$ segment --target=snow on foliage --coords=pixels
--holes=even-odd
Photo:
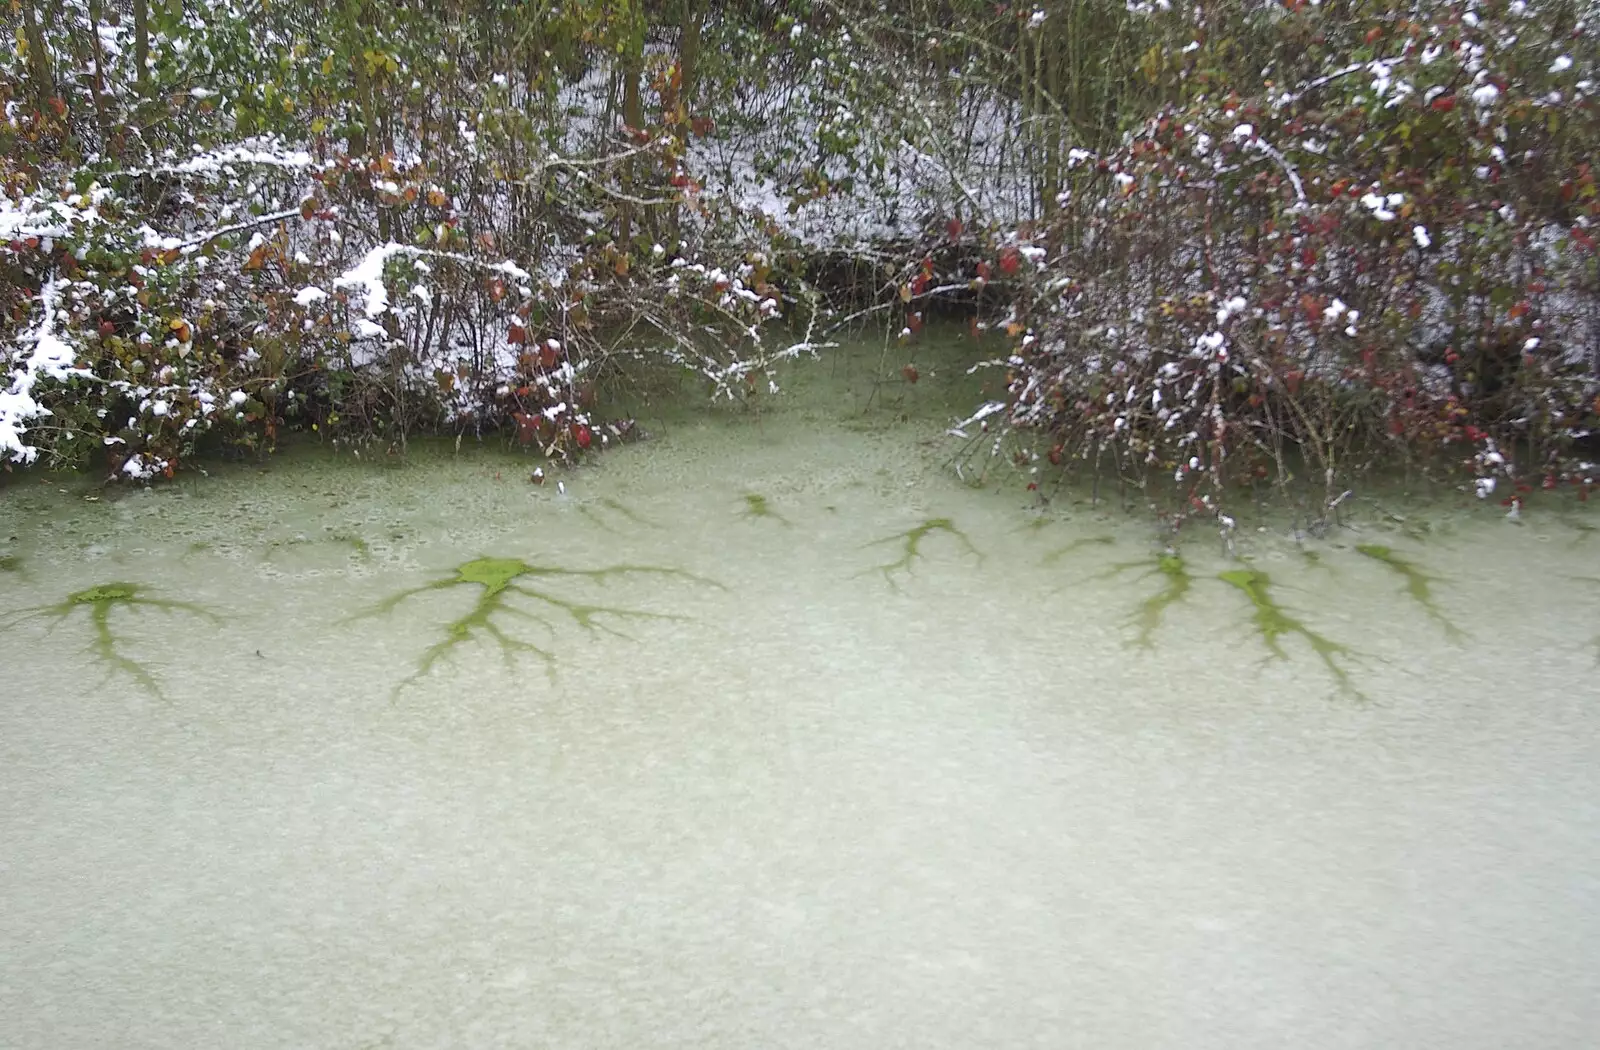
[[[1300,0],[972,6],[925,25],[915,13],[836,1],[769,11],[491,5],[469,17],[447,5],[339,7],[222,1],[161,8],[146,40],[79,7],[0,59],[8,75],[0,157],[0,266],[6,269],[9,374],[0,405],[0,455],[103,464],[108,475],[146,477],[174,469],[205,437],[265,449],[288,427],[309,427],[327,440],[402,443],[411,428],[499,431],[550,456],[573,457],[610,438],[596,423],[599,380],[651,362],[689,370],[718,398],[750,400],[775,390],[778,365],[864,322],[915,341],[933,300],[973,312],[973,332],[1002,334],[1005,395],[954,428],[991,455],[1008,447],[1030,473],[1042,458],[1168,486],[1182,512],[1214,514],[1232,489],[1301,473],[1330,493],[1369,465],[1407,459],[1509,484],[1589,482],[1582,450],[1599,427],[1597,237],[1594,10],[1584,3],[1386,0],[1358,11]],[[1043,453],[1001,438],[1037,434]]]

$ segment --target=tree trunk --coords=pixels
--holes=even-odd
[[[641,82],[643,70],[644,18],[643,9],[636,6],[632,13],[633,24],[629,29],[622,60],[623,96],[623,120],[625,125],[637,131],[642,129],[644,122]],[[619,246],[623,252],[629,252],[633,229],[633,205],[623,201],[619,210]],[[632,194],[635,182],[636,157],[624,162],[622,177],[624,191]]]
[[[135,39],[134,44],[134,57],[136,68],[136,84],[141,96],[146,91],[148,84],[149,35],[148,14],[148,0],[133,0],[133,15]]]
[[[42,113],[49,99],[56,94],[49,55],[40,26],[39,14],[35,7],[45,0],[23,0],[22,7],[25,39],[27,43],[29,68],[37,106]]]
[[[701,47],[702,32],[705,14],[704,0],[684,0],[684,6],[679,53],[679,65],[681,76],[681,88],[680,97],[687,113],[692,112]]]
[[[1043,211],[1047,224],[1052,227],[1051,237],[1055,235],[1053,230],[1054,220],[1060,208],[1058,199],[1062,189],[1062,175],[1061,166],[1063,139],[1063,126],[1066,122],[1063,100],[1062,51],[1059,42],[1045,53],[1048,74],[1047,83],[1051,99],[1051,117],[1046,133],[1043,179]]]
[[[92,58],[92,80],[91,84],[92,98],[96,116],[97,129],[104,146],[109,130],[109,122],[106,108],[103,51],[99,36],[101,6],[99,0],[89,0],[87,7],[89,19],[89,34],[90,54]],[[119,151],[111,150],[114,154]]]

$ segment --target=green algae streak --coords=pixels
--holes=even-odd
[[[1142,648],[1153,648],[1153,634],[1160,626],[1168,609],[1184,599],[1192,585],[1192,578],[1180,554],[1173,550],[1167,550],[1155,558],[1115,563],[1090,578],[1096,580],[1112,579],[1132,570],[1143,570],[1133,579],[1137,582],[1156,575],[1162,578],[1162,586],[1156,593],[1145,599],[1127,622],[1138,627],[1135,643]]]
[[[108,675],[118,671],[126,674],[155,697],[164,698],[157,680],[143,664],[119,652],[119,640],[112,629],[111,614],[118,606],[130,609],[151,608],[166,612],[181,611],[219,623],[219,618],[207,609],[193,603],[145,596],[147,589],[144,585],[124,582],[112,582],[98,585],[74,592],[57,604],[22,611],[9,625],[37,618],[49,618],[52,627],[70,618],[80,609],[86,609],[94,637],[87,650],[107,668]]]
[[[740,516],[749,519],[770,519],[786,526],[793,524],[772,509],[769,502],[765,496],[755,493],[745,493],[743,497],[747,509]]]
[[[602,632],[626,638],[605,619],[663,620],[683,617],[581,601],[551,593],[528,581],[564,579],[602,581],[632,575],[651,575],[681,579],[720,588],[719,584],[679,569],[658,566],[627,564],[594,569],[573,569],[534,565],[520,559],[485,557],[458,565],[451,576],[394,594],[372,608],[349,619],[356,620],[387,613],[412,596],[466,585],[481,588],[472,609],[444,625],[442,637],[424,651],[414,672],[396,686],[395,692],[427,675],[443,657],[481,632],[496,644],[507,667],[514,669],[517,654],[531,654],[543,663],[547,676],[553,680],[556,656],[550,648],[507,633],[499,619],[512,618],[533,622],[554,636],[558,624],[549,617],[510,602],[515,595],[534,600],[540,607],[591,633]]]
[[[1043,564],[1054,564],[1069,555],[1090,546],[1109,546],[1115,544],[1115,537],[1111,535],[1098,535],[1078,539],[1046,554],[1042,560]]]
[[[1192,584],[1192,579],[1180,554],[1169,552],[1159,556],[1155,572],[1163,578],[1162,589],[1142,602],[1136,618],[1139,628],[1137,643],[1141,648],[1151,648],[1153,634],[1160,625],[1168,608],[1182,600],[1188,592]]]
[[[923,557],[921,549],[923,542],[933,533],[945,533],[959,541],[969,553],[981,561],[983,557],[967,536],[948,518],[928,519],[909,529],[868,543],[866,547],[899,543],[901,548],[901,555],[897,558],[856,575],[864,575],[868,572],[878,571],[894,590],[900,590],[895,577],[895,573],[913,574],[915,562]]]
[[[1466,636],[1459,628],[1446,618],[1438,607],[1432,595],[1431,584],[1441,580],[1430,575],[1386,546],[1375,544],[1358,544],[1356,550],[1361,554],[1385,565],[1404,579],[1408,595],[1426,611],[1428,615],[1443,627],[1448,638],[1455,641],[1462,641]]]
[[[1286,611],[1270,594],[1271,580],[1267,573],[1254,569],[1239,569],[1221,572],[1218,578],[1243,592],[1253,606],[1253,622],[1273,657],[1284,660],[1288,657],[1279,640],[1285,635],[1294,634],[1303,637],[1338,681],[1342,690],[1358,695],[1351,684],[1347,671],[1336,661],[1335,657],[1351,658],[1351,651],[1345,646],[1331,640],[1307,627],[1303,622]]]

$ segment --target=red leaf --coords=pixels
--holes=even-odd
[[[964,229],[962,222],[958,219],[950,219],[946,225],[946,232],[951,240],[959,239]]]
[[[1008,276],[1015,275],[1020,268],[1021,258],[1019,251],[1014,247],[1007,247],[1001,251],[998,261],[1001,272]]]
[[[522,345],[526,343],[527,339],[526,329],[523,326],[514,324],[510,326],[508,333],[508,342],[513,345]]]

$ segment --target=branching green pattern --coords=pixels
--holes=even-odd
[[[1142,602],[1137,618],[1139,628],[1138,643],[1141,647],[1150,648],[1152,635],[1159,626],[1168,608],[1183,599],[1191,587],[1192,579],[1180,555],[1176,553],[1164,553],[1158,560],[1156,572],[1164,579],[1162,589]]]
[[[594,505],[579,504],[578,511],[605,531],[614,533],[617,531],[595,507],[600,507],[637,526],[649,528],[658,528],[655,523],[637,513],[613,497],[602,497],[594,501]]]
[[[983,557],[967,536],[948,518],[936,518],[927,520],[905,531],[867,543],[866,547],[899,543],[901,550],[900,556],[891,561],[863,571],[859,576],[874,571],[878,571],[895,591],[900,589],[895,577],[896,573],[913,574],[914,563],[923,556],[921,549],[923,542],[933,533],[945,533],[957,540],[972,555],[981,561]]]
[[[163,696],[156,679],[142,664],[118,651],[118,640],[111,627],[111,612],[119,606],[129,608],[153,608],[168,612],[180,611],[218,622],[218,616],[194,603],[145,596],[143,585],[115,581],[71,593],[61,603],[22,611],[8,626],[38,618],[49,618],[51,630],[81,609],[88,609],[88,618],[93,630],[93,639],[88,649],[107,669],[107,676],[121,670],[158,699]]]
[[[1386,546],[1374,544],[1361,544],[1356,547],[1358,552],[1387,566],[1404,579],[1407,591],[1411,598],[1424,608],[1428,615],[1442,626],[1450,640],[1463,641],[1466,635],[1443,615],[1433,598],[1430,584],[1441,581],[1422,570],[1413,563],[1394,552]]]
[[[442,658],[480,632],[495,641],[508,668],[515,668],[515,657],[522,652],[538,657],[552,679],[557,658],[550,649],[507,633],[496,618],[511,617],[536,622],[553,636],[558,622],[509,601],[516,596],[531,599],[546,611],[591,633],[605,632],[620,637],[627,637],[606,622],[606,618],[643,620],[683,619],[671,614],[653,613],[562,597],[543,588],[538,581],[571,580],[603,581],[634,575],[651,575],[695,582],[721,589],[719,583],[670,567],[627,564],[584,570],[534,565],[512,558],[479,558],[458,566],[452,576],[399,592],[351,619],[364,619],[390,612],[410,597],[460,586],[475,586],[482,589],[471,611],[445,625],[443,637],[425,650],[416,670],[396,687],[396,691],[428,674]]]
[[[1144,569],[1135,579],[1140,581],[1159,574],[1163,581],[1161,589],[1143,601],[1128,622],[1138,628],[1136,643],[1140,648],[1152,648],[1153,634],[1160,626],[1168,608],[1180,602],[1187,594],[1192,584],[1192,578],[1182,557],[1176,551],[1168,550],[1155,559],[1116,563],[1092,579],[1109,579],[1135,569]]]
[[[771,508],[770,504],[765,496],[755,493],[745,493],[743,497],[746,507],[741,517],[748,519],[766,519],[775,521],[785,526],[793,524]]]
[[[1348,648],[1310,629],[1301,621],[1290,614],[1271,597],[1271,581],[1267,573],[1253,569],[1236,569],[1219,574],[1220,579],[1241,591],[1250,601],[1254,609],[1253,622],[1273,657],[1286,660],[1287,656],[1280,643],[1281,636],[1295,634],[1303,637],[1336,678],[1341,688],[1356,695],[1347,671],[1334,657],[1349,659],[1353,656]]]
[[[1046,554],[1042,560],[1043,564],[1054,564],[1069,555],[1090,546],[1109,546],[1115,543],[1115,538],[1110,535],[1098,535],[1089,537],[1082,537],[1064,546]]]

